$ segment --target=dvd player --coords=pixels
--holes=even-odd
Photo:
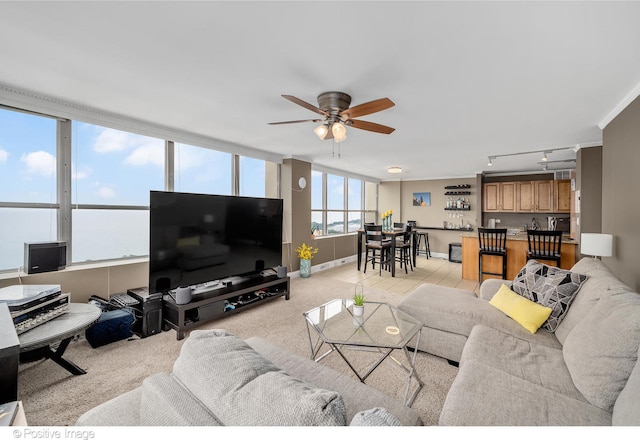
[[[67,312],[68,308],[70,295],[68,293],[58,295],[57,297],[36,305],[28,309],[14,312],[11,313],[17,335],[23,333],[37,326],[45,323]]]
[[[5,302],[11,312],[24,310],[32,308],[51,299],[58,297],[61,293],[61,285],[12,285],[0,289],[0,302]]]

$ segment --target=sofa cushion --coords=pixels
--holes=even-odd
[[[583,274],[589,277],[584,283],[579,293],[573,301],[569,310],[555,332],[556,337],[562,344],[570,332],[589,312],[594,305],[602,298],[632,291],[632,289],[615,276],[607,266],[602,261],[589,257],[584,257],[571,268],[572,272]]]
[[[440,419],[440,425],[492,425],[505,426],[610,425],[611,414],[590,404],[573,385],[569,372],[564,364],[562,350],[535,344],[479,324],[473,329],[465,346],[458,373],[445,400]]]
[[[145,379],[141,387],[140,422],[141,426],[217,426],[222,425],[219,419],[171,374],[163,373],[157,373]]]
[[[514,279],[512,289],[518,294],[532,301],[552,309],[550,316],[543,325],[544,329],[550,332],[554,332],[563,319],[576,295],[587,278],[584,274],[577,273],[540,263],[535,260],[529,260]]]
[[[637,398],[640,394],[640,362],[637,361],[625,386],[619,395],[614,405],[612,417],[612,424],[619,426],[636,426],[640,425],[640,399]]]
[[[243,425],[296,426],[332,425],[346,425],[346,410],[341,396],[338,392],[321,389],[285,373],[257,353],[245,342],[223,330],[194,330],[183,344],[180,355],[174,364],[173,373],[224,425],[238,426]]]
[[[552,310],[517,294],[503,284],[502,286],[489,302],[493,306],[513,319],[533,334],[548,318]]]
[[[391,414],[386,409],[377,407],[379,408],[374,408],[357,413],[351,421],[350,426],[401,426],[400,422]]]
[[[415,410],[404,405],[402,401],[393,398],[380,391],[357,380],[351,375],[346,375],[326,366],[321,363],[315,362],[308,357],[301,356],[260,337],[252,337],[245,340],[251,347],[282,370],[293,376],[313,384],[318,387],[336,391],[340,393],[345,404],[347,412],[347,421],[351,422],[357,413],[377,407],[382,407],[391,414],[404,426],[423,425],[422,421]]]
[[[611,425],[611,414],[588,403],[528,381],[491,366],[473,360],[460,365],[460,369],[446,397],[439,421],[439,425],[492,426],[564,426]]]
[[[611,412],[614,404],[636,364],[640,342],[640,295],[633,292],[601,298],[584,319],[576,325],[566,339],[563,349],[565,360],[575,385],[590,403]]]

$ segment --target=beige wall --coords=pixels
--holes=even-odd
[[[479,208],[476,202],[479,189],[475,177],[472,178],[427,180],[413,181],[397,181],[381,182],[379,193],[379,210],[383,212],[389,209],[393,209],[393,216],[394,222],[405,222],[409,220],[416,220],[419,226],[437,227],[442,229],[444,221],[460,223],[460,219],[451,219],[448,214],[455,211],[445,211],[447,196],[445,196],[445,186],[470,184],[471,195],[466,197],[471,198],[471,211],[461,211],[464,215],[463,219],[465,224],[470,223],[475,230],[478,223]],[[432,254],[436,253],[448,255],[449,243],[461,242],[460,231],[429,230],[429,240]],[[413,206],[413,192],[431,192],[431,205],[426,207]]]
[[[640,97],[636,99],[604,128],[603,135],[602,168],[602,232],[614,234],[614,256],[602,260],[612,269],[617,276],[636,290],[640,289],[640,222],[640,151]]]
[[[0,288],[21,283],[26,284],[60,284],[63,293],[70,293],[72,302],[86,302],[91,295],[96,295],[106,298],[113,294],[125,292],[129,289],[148,285],[148,262],[144,258],[134,260],[124,260],[112,263],[78,265],[61,271],[27,275],[20,280],[16,277],[12,278],[4,278],[0,280]]]
[[[597,233],[602,232],[602,147],[592,147],[590,148],[584,148],[578,151],[576,165],[576,190],[580,190],[580,212],[578,213],[579,223],[574,226],[575,238],[579,239],[582,232],[591,233]]]

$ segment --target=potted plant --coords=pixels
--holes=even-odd
[[[300,277],[304,278],[308,278],[311,273],[311,260],[318,251],[318,249],[307,245],[304,243],[296,249],[296,253],[300,259]]]
[[[362,287],[362,283],[357,283],[354,294],[352,299],[354,303],[353,310],[354,316],[362,316],[364,312],[364,306],[365,298]],[[358,286],[360,286],[360,291],[358,291]]]

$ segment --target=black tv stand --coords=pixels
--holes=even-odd
[[[249,277],[241,282],[207,292],[194,295],[190,303],[179,306],[169,294],[163,296],[163,327],[166,331],[171,328],[177,330],[177,340],[183,339],[185,331],[231,314],[239,312],[248,308],[257,306],[279,297],[284,296],[287,301],[290,297],[290,277],[279,278],[275,275],[267,276]]]

